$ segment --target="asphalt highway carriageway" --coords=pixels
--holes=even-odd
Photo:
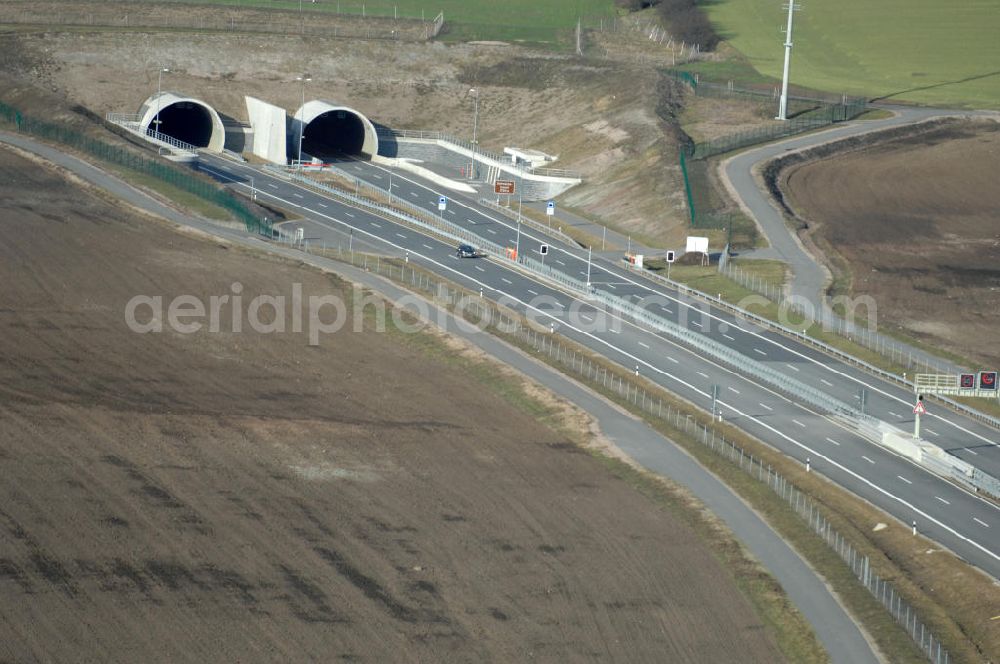
[[[900,385],[874,377],[860,369],[833,359],[819,351],[775,332],[763,330],[725,311],[681,295],[664,285],[652,283],[617,264],[598,258],[590,266],[591,283],[595,289],[645,305],[648,310],[703,334],[757,361],[762,362],[846,404],[857,407],[861,390],[867,391],[866,412],[905,431],[913,430],[916,395]],[[465,227],[486,239],[513,248],[517,240],[517,223],[480,205],[476,200],[460,195],[455,196],[418,177],[393,171],[392,191],[412,203],[436,214],[438,196],[449,196],[446,220]],[[1000,432],[972,418],[932,405],[922,421],[922,436],[994,477],[1000,477]],[[547,264],[585,282],[588,272],[587,250],[569,246],[521,225],[520,251],[539,259],[538,247],[544,242],[550,246]],[[369,162],[354,160],[337,165],[376,187],[387,186],[386,168]]]
[[[245,165],[203,156],[203,169],[246,193],[252,175],[259,196],[301,213],[306,220],[306,237],[343,237],[344,229],[353,227],[355,235],[381,241],[401,255],[408,250],[410,260],[524,314],[626,367],[695,403],[710,408],[712,384],[721,386],[718,404],[724,418],[801,462],[809,458],[812,468],[908,524],[916,520],[920,531],[994,576],[1000,576],[1000,508],[891,453],[750,378],[729,370],[655,332],[621,319],[584,298],[568,294],[499,260],[455,258],[454,247],[417,231],[348,206]],[[695,305],[610,264],[593,265],[593,286],[636,301],[659,296],[662,314],[723,342],[747,356],[794,374],[795,378],[847,401],[863,383],[869,386],[869,412],[889,421],[888,408],[909,414],[912,395],[781,337],[753,330],[750,326],[716,311],[690,313]],[[470,228],[495,230],[501,244],[513,238],[508,220],[494,218],[469,204],[450,200],[461,212],[452,218],[465,218]],[[553,252],[547,259],[562,259],[569,274],[586,269],[585,254],[549,241]],[[438,192],[413,181],[414,200],[436,211]],[[928,416],[923,424],[936,429],[951,426],[965,436],[964,428],[941,411],[937,420]],[[542,237],[522,230],[522,242],[542,242]],[[977,458],[992,457],[983,446]],[[394,173],[392,182],[403,181],[403,176]]]

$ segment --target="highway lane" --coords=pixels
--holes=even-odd
[[[343,205],[302,188],[257,171],[259,193],[289,207],[296,207],[309,220],[307,234],[314,236],[323,229],[353,227],[357,232],[380,238],[401,253],[408,249],[411,260],[438,272],[474,290],[483,289],[485,296],[557,326],[558,331],[631,369],[638,365],[642,374],[692,402],[708,407],[712,383],[726,385],[719,403],[724,417],[800,461],[810,458],[813,468],[907,523],[916,520],[921,531],[993,575],[1000,575],[1000,540],[995,533],[1000,526],[1000,509],[938,478],[741,375],[721,367],[655,333],[639,327],[498,262],[486,260],[456,260],[453,247],[408,228]],[[220,166],[236,181],[249,174],[245,167],[223,162]],[[607,325],[587,325],[587,316],[596,321],[601,316],[607,317]]]
[[[903,386],[879,379],[856,367],[837,361],[817,350],[777,333],[761,329],[723,310],[716,309],[680,294],[666,286],[638,277],[623,266],[598,259],[588,263],[586,250],[567,246],[522,225],[520,232],[521,253],[540,259],[538,248],[543,242],[550,246],[549,264],[584,282],[589,270],[592,285],[597,289],[621,297],[646,298],[650,310],[732,348],[752,359],[767,364],[849,405],[857,405],[860,390],[867,390],[867,413],[907,431],[913,429],[915,395]],[[449,204],[443,218],[468,229],[493,242],[512,247],[518,243],[517,223],[480,205],[475,199],[442,191],[440,187],[418,177],[367,162],[355,160],[338,164],[344,169],[374,186],[387,188],[391,182],[393,194],[436,215],[439,195],[449,196]],[[995,477],[1000,477],[1000,432],[978,421],[940,406],[930,405],[921,427],[926,439]]]

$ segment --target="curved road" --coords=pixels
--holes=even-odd
[[[811,625],[833,661],[838,664],[878,664],[880,660],[861,631],[824,582],[776,532],[727,487],[679,448],[641,421],[622,411],[588,389],[489,335],[469,331],[466,326],[449,325],[449,332],[462,336],[499,360],[517,369],[596,417],[603,433],[643,466],[686,487],[732,530],[753,556],[760,561],[779,582]],[[372,288],[397,301],[408,292],[358,269],[284,247],[262,242],[243,233],[186,216],[83,161],[21,136],[0,132],[0,140],[37,154],[135,206],[179,224],[201,230],[234,242],[279,254],[342,274],[351,280]],[[444,256],[450,256],[453,248],[423,237],[428,246],[440,245]],[[321,205],[331,211],[334,204],[329,200]],[[364,215],[359,209],[350,214],[360,217]],[[391,251],[397,248],[389,245],[382,248]]]
[[[791,293],[810,302],[817,311],[823,310],[823,295],[827,281],[827,271],[803,247],[798,239],[789,229],[769,193],[760,188],[754,176],[755,168],[785,153],[814,147],[824,143],[944,117],[992,116],[996,118],[996,113],[985,111],[960,111],[900,106],[878,106],[894,113],[893,117],[881,120],[850,122],[836,125],[829,129],[795,137],[747,150],[723,161],[723,174],[745,209],[748,210],[770,243],[773,255],[789,265],[792,274],[790,284]]]

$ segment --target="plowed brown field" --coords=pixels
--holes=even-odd
[[[996,185],[1000,164],[1000,122],[947,122],[928,131],[792,167],[786,175],[785,189],[795,213],[809,221],[820,239],[819,245],[842,256],[851,274],[853,295],[871,295],[877,301],[879,326],[898,327],[913,337],[992,367],[1000,367],[1000,207],[1000,186]]]
[[[608,473],[596,460],[452,364],[443,365],[391,334],[341,332],[310,348],[304,334],[198,333],[135,334],[124,325],[124,305],[133,295],[226,294],[238,280],[246,298],[262,292],[281,294],[297,281],[306,293],[344,293],[345,284],[316,272],[184,234],[110,206],[35,164],[0,149],[0,661],[541,661],[774,662],[781,659],[758,619],[723,568],[683,522]]]

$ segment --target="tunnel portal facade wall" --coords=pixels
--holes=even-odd
[[[224,148],[226,131],[219,113],[207,103],[197,99],[180,95],[173,92],[161,92],[152,96],[143,103],[139,111],[141,126],[147,130],[155,128],[158,115],[160,120],[159,131],[184,142],[215,152],[222,152]]]

